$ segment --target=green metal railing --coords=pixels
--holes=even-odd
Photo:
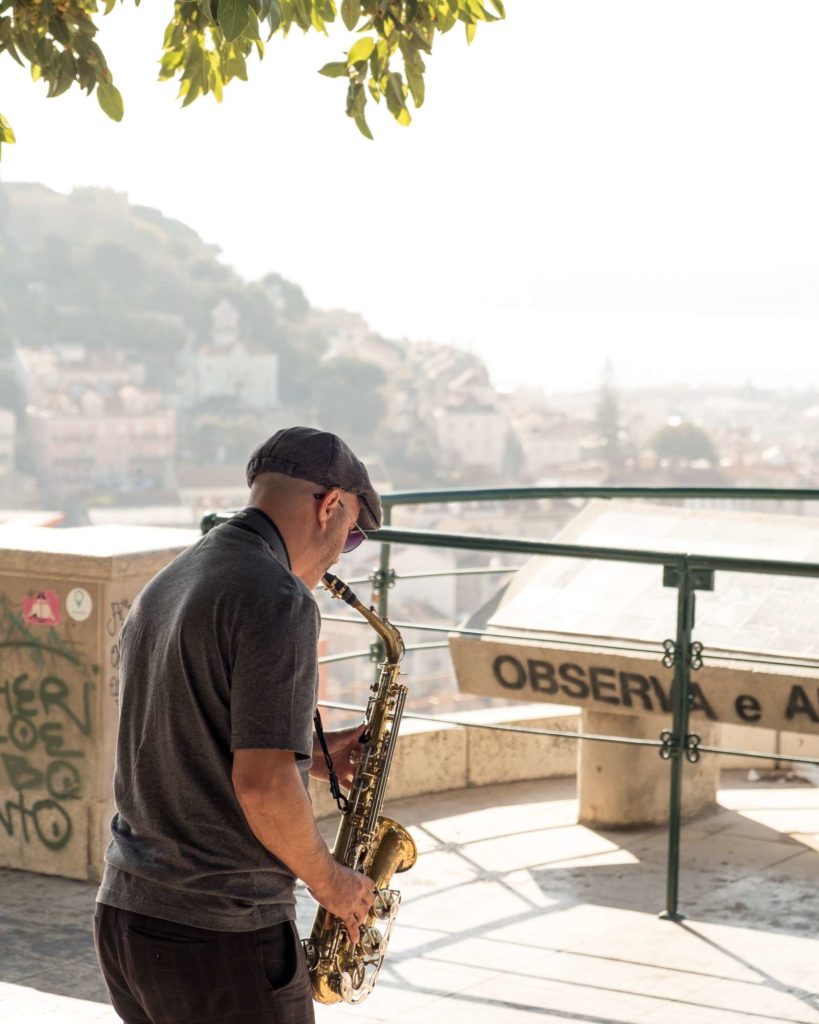
[[[525,539],[397,528],[392,527],[392,509],[405,505],[590,498],[621,498],[739,500],[786,502],[819,501],[819,490],[790,489],[730,488],[540,487],[399,492],[383,496],[383,527],[369,536],[381,545],[378,567],[371,577],[378,614],[388,616],[389,592],[398,579],[390,564],[392,544],[498,553],[565,557],[655,565],[663,569],[663,585],[677,590],[675,636],[663,642],[662,664],[674,671],[671,693],[671,727],[656,740],[503,725],[485,725],[451,718],[406,713],[406,717],[498,731],[658,748],[661,757],[670,762],[669,825],[665,919],[680,922],[679,897],[683,765],[694,762],[704,753],[819,765],[819,759],[704,745],[689,729],[692,671],[702,665],[702,647],[692,636],[697,591],[713,591],[715,571],[819,578],[819,564],[759,559],[733,558],[673,552],[541,542]],[[395,622],[396,627],[443,633],[532,640],[531,634],[485,633],[435,625]],[[322,660],[328,662],[363,657],[382,658],[377,644],[365,651],[349,652]],[[230,513],[214,513],[202,520],[204,531],[226,519]],[[754,662],[803,665],[805,660],[750,658]],[[447,646],[443,643],[407,645],[410,652]],[[351,705],[323,702],[325,706],[344,710],[361,710]],[[468,573],[511,571],[506,568],[460,570]],[[453,573],[416,573],[405,578],[436,577]],[[345,616],[324,616],[331,621],[357,621]],[[621,649],[609,644],[600,644],[608,650]],[[657,649],[643,643],[641,651]]]

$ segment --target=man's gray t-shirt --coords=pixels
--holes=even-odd
[[[134,603],[121,634],[121,706],[114,786],[117,808],[98,901],[125,910],[205,928],[228,931],[253,930],[294,918],[294,875],[255,838],[246,821],[231,783],[232,752],[238,749],[267,748],[293,750],[306,787],[312,749],[312,722],[317,696],[318,609],[307,586],[290,571],[286,549],[277,534],[272,547],[259,535],[226,524],[211,531],[151,580]]]

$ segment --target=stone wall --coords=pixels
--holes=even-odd
[[[198,535],[192,531],[140,528],[92,527],[62,530],[39,528],[3,530],[0,558],[0,866],[81,879],[99,879],[112,809],[112,779],[118,709],[118,636],[131,602],[147,580]]]

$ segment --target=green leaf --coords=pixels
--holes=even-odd
[[[97,98],[101,107],[108,117],[117,122],[122,120],[124,113],[124,105],[122,97],[119,91],[113,84],[102,82],[97,85]]]
[[[349,31],[354,31],[357,25],[361,15],[361,7],[360,0],[342,0],[341,9],[342,19],[345,26]]]
[[[279,0],[269,0],[269,8],[266,19],[270,28],[271,37],[280,27],[283,19],[281,6]]]
[[[0,114],[0,143],[7,143],[11,144],[16,142],[15,136],[10,124],[6,117]]]
[[[254,42],[261,41],[261,30],[258,16],[254,10],[250,7],[248,21],[241,36]]]
[[[228,59],[226,69],[228,76],[239,78],[240,80],[247,81],[247,70],[245,58],[241,55],[235,54]]]
[[[355,123],[362,135],[371,140],[373,140],[373,136],[371,131],[362,112],[354,117]]]
[[[322,67],[319,72],[321,74],[327,77],[333,78],[346,77],[348,73],[348,68],[346,63],[342,62],[330,62]]]
[[[375,48],[375,40],[371,37],[363,37],[356,42],[350,49],[348,53],[346,62],[348,66],[361,62],[367,61]]]
[[[353,118],[360,132],[366,137],[372,140],[373,136],[365,120],[364,111],[366,104],[366,94],[363,85],[351,82],[348,89],[346,110],[348,115]]]
[[[476,23],[469,23],[465,25],[466,31],[466,39],[468,44],[471,44],[475,37],[477,29]]]
[[[425,97],[425,83],[423,74],[410,65],[405,65],[405,71],[408,85],[416,108],[420,108],[423,104]]]
[[[218,23],[227,41],[232,42],[241,36],[249,22],[251,9],[249,0],[219,0],[218,11]]]

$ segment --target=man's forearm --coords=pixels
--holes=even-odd
[[[302,782],[292,751],[257,749],[234,751],[232,779],[236,795],[249,826],[260,843],[278,858],[306,883],[317,901],[342,921],[353,941],[358,941],[360,926],[365,920],[376,895],[372,879],[360,872],[336,862],[317,830],[310,802]]]
[[[240,804],[249,826],[260,843],[278,858],[314,891],[324,889],[333,873],[336,864],[316,827],[310,802],[302,782],[292,752],[274,752],[284,754],[284,758],[277,758],[272,772],[267,758],[266,771],[263,776],[234,775],[234,784]]]

